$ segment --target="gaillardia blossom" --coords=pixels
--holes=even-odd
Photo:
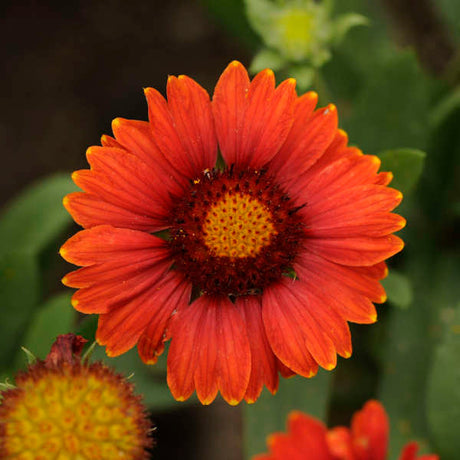
[[[231,405],[243,400],[256,401],[264,384],[272,392],[276,392],[279,374],[312,377],[320,366],[329,369],[335,368],[337,356],[349,357],[352,350],[348,321],[370,324],[377,319],[373,302],[384,302],[385,293],[379,282],[387,273],[384,260],[402,249],[403,242],[391,233],[404,227],[404,218],[391,213],[403,197],[399,191],[387,187],[392,173],[378,173],[380,162],[376,156],[363,155],[359,149],[347,146],[347,135],[337,127],[337,112],[333,104],[316,111],[317,94],[310,92],[298,98],[292,78],[275,87],[274,73],[268,69],[259,73],[251,82],[243,65],[233,61],[220,76],[211,101],[206,91],[188,76],[169,77],[166,100],[156,89],[145,89],[149,110],[149,122],[114,119],[113,126],[114,137],[102,136],[102,146],[90,147],[86,155],[92,169],[74,172],[73,179],[84,192],[70,193],[63,202],[76,221],[85,228],[66,242],[60,252],[67,261],[84,267],[65,276],[63,283],[78,290],[73,297],[73,305],[79,312],[100,314],[96,339],[114,357],[137,345],[139,353],[145,363],[155,363],[170,338],[167,381],[175,399],[186,400],[195,390],[201,403],[212,403],[218,391]]]
[[[353,415],[350,428],[341,426],[328,430],[322,422],[308,415],[298,411],[292,411],[288,418],[288,433],[274,433],[268,437],[269,454],[256,455],[255,460],[386,460],[388,455],[389,427],[388,417],[384,408],[380,402],[373,400],[369,400],[362,409]],[[440,460],[436,454],[417,456],[418,446],[416,442],[410,442],[403,449],[398,460]]]
[[[0,394],[0,458],[20,460],[78,459],[109,460],[140,460],[150,458],[147,450],[152,444],[150,433],[151,425],[139,397],[134,395],[132,385],[101,362],[90,363],[80,357],[86,339],[67,333],[58,337],[46,359],[38,360],[25,371],[18,374],[14,386]]]

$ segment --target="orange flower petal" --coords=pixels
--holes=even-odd
[[[139,341],[139,353],[143,359],[147,357],[152,361],[163,349],[163,337],[167,323],[177,305],[187,304],[190,297],[191,286],[185,282],[175,273],[170,272],[157,282],[152,281],[151,286],[137,295],[133,295],[122,305],[106,314],[101,314],[96,337],[99,344],[105,345],[108,356],[117,356],[131,348]],[[152,332],[150,325],[156,324],[156,330]]]
[[[152,318],[139,339],[138,344],[138,352],[142,360],[148,364],[154,364],[164,349],[164,345],[167,335],[167,327],[173,313],[187,306],[190,300],[192,286],[188,283],[181,280],[176,274],[172,273],[165,280],[162,284],[168,284],[162,290],[157,287],[153,297],[155,300],[152,304],[152,309],[149,313]]]
[[[101,225],[90,229],[82,230],[66,241],[60,250],[60,254],[64,259],[73,264],[83,266],[88,266],[100,263],[110,262],[114,262],[122,264],[128,261],[132,261],[138,256],[143,259],[149,252],[153,259],[157,250],[161,252],[161,259],[166,253],[166,245],[164,241],[147,233],[133,230],[116,228],[106,225]]]
[[[152,174],[157,181],[161,178],[161,185],[175,194],[185,187],[187,183],[187,178],[177,172],[168,162],[156,145],[149,122],[119,118],[115,118],[112,123],[112,128],[117,142],[121,144],[126,150],[136,156],[141,160],[148,165]]]
[[[287,378],[288,378],[293,376],[297,374],[280,361],[275,355],[276,362],[277,368],[282,377]]]
[[[106,281],[103,279],[95,279],[95,283],[89,287],[80,289],[72,296],[72,304],[76,310],[85,313],[106,313],[139,295],[156,283],[166,272],[171,264],[168,260],[164,260],[159,263],[154,261],[137,273],[133,273],[129,270],[125,269],[125,275],[121,282],[117,279],[110,279]],[[121,284],[124,289],[119,289]],[[110,274],[110,270],[108,270],[106,274]],[[135,257],[132,262],[135,263]]]
[[[388,258],[401,251],[404,245],[403,241],[400,238],[393,235],[377,238],[365,237],[343,238],[313,239],[309,239],[308,244],[309,250],[333,262],[346,265],[355,266],[367,266],[376,264]]]
[[[136,253],[131,259],[127,259],[124,263],[111,262],[107,263],[101,263],[81,268],[67,274],[62,280],[63,284],[69,287],[76,288],[87,288],[101,282],[108,282],[121,283],[128,278],[132,277],[149,268],[159,263],[164,262],[168,259],[168,252],[159,250],[153,253],[149,251],[144,252],[141,258]]]
[[[73,180],[79,187],[102,200],[120,208],[134,212],[140,216],[148,216],[157,223],[154,231],[162,229],[168,226],[167,220],[173,203],[172,191],[165,188],[162,184],[159,177],[155,178],[149,167],[135,156],[130,154],[123,150],[100,147],[93,147],[88,150],[87,156],[92,168],[91,170],[83,170],[75,172],[72,176]]]
[[[369,214],[377,212],[388,212],[393,210],[401,201],[402,195],[399,191],[383,186],[368,184],[370,185],[361,185],[348,189],[347,193],[341,192],[331,196],[325,195],[314,197],[313,195],[308,203],[308,209],[305,209],[305,215],[308,211],[308,218],[316,223],[325,219],[337,219],[341,217],[344,219],[351,220],[355,217],[359,217],[364,214]]]
[[[158,220],[153,217],[142,215],[109,203],[95,195],[84,192],[74,192],[66,196],[63,201],[64,206],[78,224],[85,228],[89,228],[102,225],[112,225],[115,227],[151,232],[158,227]]]
[[[385,297],[385,292],[378,280],[374,275],[375,268],[367,270],[367,267],[363,268],[359,267],[348,267],[331,262],[318,255],[306,251],[299,256],[299,262],[295,265],[296,272],[303,282],[310,282],[325,292],[329,291],[329,284],[340,286],[347,288],[352,292],[356,292],[367,297],[374,302],[381,303]]]
[[[351,334],[347,322],[330,303],[329,296],[324,294],[324,292],[319,291],[318,287],[311,284],[305,284],[305,291],[308,292],[309,304],[309,312],[316,322],[317,326],[323,333],[329,337],[332,342],[337,353],[341,356],[347,358],[351,356],[352,350]]]
[[[415,442],[411,442],[404,446],[404,447],[399,457],[399,460],[417,460],[418,444]]]
[[[263,324],[262,315],[262,308],[260,299],[252,297],[237,298],[236,306],[243,316],[245,320],[251,351],[251,371],[249,383],[245,395],[245,400],[251,403],[257,400],[261,392],[265,384],[271,393],[275,393],[278,388],[278,372],[276,358],[268,342]]]
[[[275,158],[269,168],[279,179],[283,183],[291,185],[317,161],[324,153],[333,140],[337,127],[338,120],[336,108],[332,104],[325,108],[319,109],[310,116],[310,110],[316,105],[317,97],[315,93],[308,93],[300,99],[296,109],[294,125],[286,141]]]
[[[338,426],[328,431],[327,435],[326,437],[330,452],[335,460],[355,460],[355,455],[353,449],[353,443],[351,434],[350,430],[346,427]]]
[[[363,216],[350,217],[347,221],[336,217],[329,219],[322,219],[317,223],[312,223],[308,230],[309,236],[317,238],[340,238],[353,237],[362,235],[366,235],[370,237],[381,237],[400,230],[405,226],[406,222],[404,218],[396,214],[379,212],[365,214],[367,210],[363,210]]]
[[[248,93],[248,107],[243,128],[243,137],[246,141],[242,148],[249,160],[249,167],[257,168],[267,164],[279,150],[290,132],[294,118],[294,104],[297,97],[295,90],[295,80],[289,79],[283,82],[272,92],[272,75],[268,72],[261,72],[260,83],[257,75],[251,84]],[[265,98],[268,91],[269,97]]]
[[[298,174],[298,170],[294,169],[300,165],[294,163],[301,161],[303,167],[308,168],[308,163],[312,163],[325,151],[319,148],[306,154],[306,150],[312,146],[305,141],[308,132],[311,128],[309,122],[312,117],[318,98],[317,94],[313,92],[309,92],[296,99],[294,107],[294,120],[289,134],[278,153],[271,161],[268,166],[270,173],[280,177],[281,182]]]
[[[418,456],[417,455],[419,448],[417,442],[410,442],[404,447],[399,457],[399,460],[439,460],[439,456],[434,454],[429,454]]]
[[[101,138],[101,145],[104,147],[123,148],[123,146],[114,138],[108,135],[102,135]]]
[[[332,460],[326,440],[326,435],[327,431],[325,425],[320,421],[299,411],[292,411],[288,417],[288,431],[292,437],[295,444],[304,454],[304,459],[307,458],[313,460]]]
[[[187,155],[182,161],[188,161],[193,172],[191,177],[198,176],[205,168],[214,168],[217,158],[217,143],[211,109],[211,103],[208,93],[198,83],[186,76],[182,75],[177,78],[173,76],[169,77],[167,87],[168,107],[174,122],[174,127]]]
[[[171,165],[188,178],[194,178],[200,176],[203,170],[214,167],[217,156],[217,146],[211,120],[211,109],[208,95],[198,84],[184,77],[179,80],[171,76],[168,85],[168,96],[171,100],[169,105],[161,94],[153,88],[147,88],[145,92],[149,107],[149,118],[153,137],[156,145]],[[182,108],[178,107],[180,96],[184,97]],[[181,137],[185,132],[191,139]],[[202,151],[203,145],[210,150]]]
[[[152,88],[145,88],[145,95],[148,103],[149,121],[152,134],[155,144],[163,156],[168,162],[170,166],[186,177],[194,177],[198,171],[191,165],[186,152],[174,127],[174,122],[165,99],[158,91]]]
[[[269,287],[264,293],[262,300],[263,308],[262,313],[267,336],[272,349],[281,362],[300,375],[311,377],[316,374],[319,364],[330,369],[336,366],[336,356],[333,344],[321,331],[314,328],[314,321],[302,302],[293,294],[293,282],[283,280],[278,285]],[[296,282],[295,290],[299,289]]]
[[[334,131],[332,141],[328,144],[325,147],[324,153],[320,156],[316,162],[314,162],[308,170],[308,174],[312,176],[334,162],[344,158],[355,158],[359,154],[357,149],[349,148],[347,146],[348,140],[348,136],[345,131],[339,129]],[[328,116],[331,117],[332,113]]]
[[[329,370],[333,369],[336,365],[337,359],[334,343],[326,329],[318,320],[323,315],[314,313],[314,309],[317,308],[304,283],[285,280],[276,287],[278,303],[278,308],[283,310],[283,315],[288,318],[286,326],[291,329],[295,326],[298,330],[298,347],[306,347],[316,362],[321,366]],[[275,316],[279,316],[280,312],[273,308],[273,296],[265,303],[265,297],[268,293],[263,296],[264,314],[264,320],[271,345],[278,357],[292,369],[296,370],[275,348],[272,340],[280,340],[283,329],[280,321],[279,330],[274,329],[272,324],[275,320]],[[342,328],[346,326],[343,320],[341,326],[336,325],[337,330],[346,335]],[[340,348],[351,348],[351,343],[344,343]],[[341,335],[337,334],[336,340],[340,340]],[[270,323],[271,333],[267,330]],[[339,317],[336,322],[341,322]],[[285,340],[289,340],[286,336]]]
[[[294,103],[297,97],[295,91],[295,81],[291,79],[283,82],[275,90],[275,81],[273,72],[269,70],[262,71],[249,83],[247,72],[241,64],[235,61],[229,65],[222,75],[216,87],[213,98],[213,108],[217,133],[222,154],[227,164],[235,164],[238,168],[250,167],[259,168],[266,164],[278,151],[288,135],[293,122]]]
[[[215,88],[212,104],[217,136],[221,153],[227,164],[240,164],[242,160],[241,142],[242,129],[247,102],[247,93],[250,83],[248,73],[242,64],[237,61],[233,61],[227,67],[222,74]]]
[[[393,174],[390,172],[383,172],[379,173],[374,181],[375,184],[377,185],[381,185],[385,186],[389,184],[392,180],[393,178]]]
[[[302,452],[297,445],[295,445],[292,435],[287,435],[283,433],[274,433],[268,437],[267,442],[271,454],[268,458],[272,460],[305,460],[305,452]]]
[[[204,404],[211,404],[219,390],[224,399],[231,404],[236,404],[242,400],[249,382],[251,361],[250,348],[243,317],[233,304],[227,298],[219,299],[202,296],[185,309],[178,313],[179,317],[171,324],[171,332],[172,340],[168,356],[168,384],[174,397],[179,400],[187,399],[196,387],[198,399]]]
[[[379,401],[371,400],[364,405],[363,409],[355,413],[352,419],[351,425],[351,429],[353,441],[353,445],[357,458],[371,458],[374,460],[385,460],[387,455],[389,436],[389,421],[385,410]]]
[[[359,185],[370,184],[374,181],[377,172],[380,165],[380,161],[377,157],[368,155],[360,155],[358,156],[341,158],[328,165],[314,174],[308,173],[298,181],[299,188],[303,186],[302,193],[309,197],[309,203],[319,201],[328,200],[337,195],[341,195],[346,190]]]

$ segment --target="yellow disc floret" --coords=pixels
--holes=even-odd
[[[260,252],[262,248],[269,245],[272,237],[277,234],[272,221],[272,214],[262,203],[249,195],[241,193],[227,193],[214,204],[210,208],[204,221],[203,228],[203,233],[205,244],[214,256],[235,258],[254,257]]]
[[[0,458],[20,460],[56,459],[61,460],[110,460],[115,459],[134,460],[146,458],[145,447],[151,443],[148,437],[148,423],[142,406],[132,392],[132,386],[102,363],[86,364],[79,362],[62,364],[59,368],[49,368],[41,361],[16,378],[17,388],[3,392],[3,400],[0,407]]]

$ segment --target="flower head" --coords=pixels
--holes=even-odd
[[[379,282],[387,273],[384,260],[402,249],[403,242],[391,233],[404,227],[404,218],[389,212],[400,203],[402,193],[387,187],[392,173],[378,172],[380,160],[347,145],[347,135],[337,128],[337,112],[333,104],[315,111],[317,95],[310,92],[298,98],[294,80],[288,79],[275,88],[273,71],[264,70],[251,81],[243,65],[233,61],[219,79],[212,100],[201,86],[186,76],[168,78],[167,101],[155,89],[146,89],[150,122],[116,119],[113,123],[114,138],[103,135],[101,147],[89,147],[87,157],[92,169],[74,172],[73,179],[84,191],[68,195],[63,202],[76,221],[85,228],[66,242],[60,252],[67,261],[84,267],[65,276],[63,283],[78,290],[73,297],[73,306],[81,312],[100,314],[96,339],[114,357],[137,345],[139,353],[145,363],[155,363],[170,338],[167,381],[175,399],[186,400],[195,390],[202,404],[212,402],[219,391],[230,404],[257,399],[264,384],[273,393],[278,387],[278,374],[314,376],[319,366],[330,369],[336,366],[337,355],[351,356],[351,339],[347,321],[370,324],[377,319],[373,302],[385,302],[385,293]]]
[[[250,24],[261,38],[264,46],[255,57],[251,65],[251,71],[256,72],[265,68],[269,67],[279,70],[283,69],[287,74],[296,76],[299,84],[305,89],[310,86],[315,71],[327,62],[331,57],[332,48],[341,42],[349,30],[355,26],[367,24],[367,18],[352,12],[332,18],[333,0],[316,1],[312,0],[286,0],[277,2],[272,0],[245,0],[247,16]]]
[[[268,443],[270,453],[256,456],[253,460],[300,460],[308,458],[310,460],[383,460],[387,458],[389,434],[389,424],[388,417],[383,406],[378,401],[372,400],[366,403],[362,409],[354,414],[350,428],[341,426],[328,430],[321,421],[301,412],[295,411],[288,416],[288,433],[276,433],[269,436]],[[403,448],[399,460],[439,460],[438,455],[424,455],[417,458],[418,444],[412,441]]]
[[[24,460],[47,460],[51,458],[110,460],[114,459],[139,460],[149,458],[146,449],[152,444],[149,435],[150,425],[140,399],[133,394],[132,385],[100,362],[90,364],[79,358],[85,340],[72,334],[58,337],[45,361],[37,361],[16,377],[16,386],[1,393],[0,414],[0,458]]]

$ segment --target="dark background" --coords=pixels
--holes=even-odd
[[[147,120],[147,110],[142,88],[152,86],[163,92],[168,74],[188,74],[209,90],[213,88],[218,77],[229,61],[236,58],[248,65],[250,55],[245,47],[234,38],[225,33],[200,2],[181,0],[159,1],[86,0],[65,2],[20,0],[3,2],[0,8],[1,84],[0,140],[2,160],[0,182],[1,204],[33,180],[55,171],[69,171],[86,166],[84,154],[87,146],[99,143],[100,135],[111,132],[110,121],[118,116]]]

